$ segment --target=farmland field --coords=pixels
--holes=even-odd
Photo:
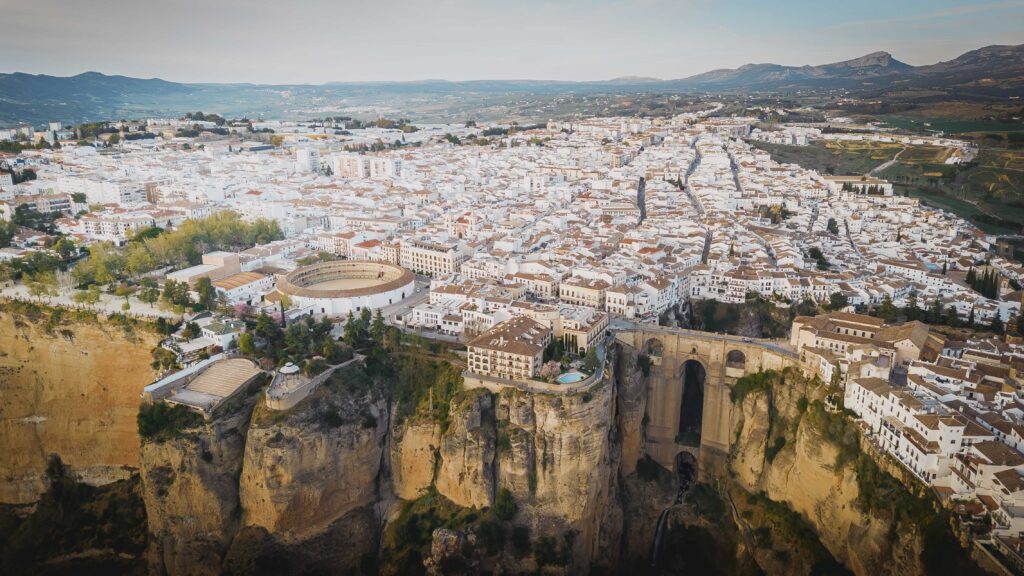
[[[978,132],[1024,132],[1024,124],[981,119],[925,118],[915,118],[904,116],[882,116],[878,119],[893,127],[918,132],[927,132],[940,131],[950,135]]]
[[[905,193],[969,219],[984,230],[995,233],[1018,232],[1024,223],[1024,151],[983,146],[972,163],[961,165],[950,165],[943,163],[951,151],[947,148],[932,146],[907,146],[894,164],[876,175],[898,184],[897,193]],[[864,174],[893,158],[904,146],[892,143],[835,141],[817,141],[807,146],[789,146],[750,142],[755,146],[769,152],[776,161],[795,164],[827,174]]]
[[[881,164],[891,159],[903,146],[894,143],[819,141],[807,146],[794,146],[771,144],[751,140],[752,145],[768,152],[779,163],[793,163],[826,174],[864,174]]]

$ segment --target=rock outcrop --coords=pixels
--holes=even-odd
[[[288,411],[277,412],[267,409],[263,395],[245,393],[225,404],[230,413],[216,412],[210,422],[159,443],[148,441],[141,443],[144,495],[149,516],[151,573],[167,575],[241,573],[267,568],[259,563],[266,560],[295,571],[346,572],[357,567],[363,558],[376,555],[380,532],[378,504],[391,496],[381,494],[389,416],[388,401],[381,387],[370,384],[360,365],[338,371],[310,396]]]
[[[159,337],[138,328],[129,335],[124,329],[101,320],[52,322],[53,311],[43,309],[36,317],[0,311],[0,480],[0,503],[24,504],[34,502],[46,487],[43,480],[48,454],[58,454],[80,480],[93,484],[104,484],[129,477],[139,464],[136,418],[142,388],[153,379],[150,351]]]
[[[441,438],[441,428],[440,424],[428,418],[409,418],[403,424],[396,423],[392,426],[391,435],[390,463],[393,489],[396,497],[405,500],[412,500],[422,495],[434,484],[435,462],[439,456],[439,450]]]
[[[142,483],[150,536],[148,554],[151,574],[184,575],[219,574],[222,560],[239,526],[240,510],[238,492],[238,478],[242,468],[249,414],[246,409],[233,415],[219,418],[194,429],[183,431],[178,437],[160,442],[146,441],[141,444],[140,454]]]
[[[436,484],[437,490],[458,506],[483,508],[491,506],[496,495],[495,460],[497,436],[496,432],[493,396],[488,391],[480,389],[462,393],[452,400],[449,419],[451,424],[441,438],[439,451],[440,463]]]
[[[621,506],[617,495],[619,452],[612,436],[615,385],[609,381],[603,381],[583,393],[560,396],[507,391],[500,394],[498,409],[499,426],[506,428],[511,441],[511,448],[501,455],[498,467],[498,486],[509,489],[522,505],[522,514],[536,534],[553,537],[560,541],[568,537],[572,541],[573,569],[585,571],[597,560],[615,566],[622,523]]]
[[[372,504],[378,499],[377,488],[388,425],[387,401],[382,397],[346,404],[343,408],[328,413],[326,397],[318,396],[319,401],[300,405],[279,421],[264,409],[249,428],[240,482],[240,496],[244,525],[264,528],[286,542],[301,541],[325,530],[334,522],[354,510]]]
[[[740,402],[733,428],[736,440],[733,447],[730,469],[736,482],[750,493],[762,492],[772,500],[786,504],[810,522],[822,543],[839,561],[859,575],[878,574],[921,574],[922,568],[918,556],[921,545],[912,536],[892,539],[893,527],[891,520],[865,514],[858,505],[859,490],[855,468],[840,460],[840,448],[823,436],[822,426],[816,425],[814,411],[822,405],[808,407],[811,402],[823,400],[826,386],[807,379],[793,370],[768,389],[749,393]],[[774,452],[771,458],[765,455]]]

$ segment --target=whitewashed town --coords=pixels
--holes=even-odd
[[[116,122],[88,135],[59,123],[0,131],[5,140],[50,143],[4,158],[0,175],[0,217],[15,222],[29,214],[52,223],[53,232],[18,225],[0,259],[12,265],[55,250],[59,242],[86,270],[98,254],[128,250],[116,273],[32,272],[4,281],[4,296],[189,320],[163,344],[176,358],[148,394],[235,346],[246,328],[239,318],[262,314],[286,321],[327,318],[338,335],[357,317],[372,314],[421,337],[466,345],[466,379],[526,386],[572,386],[599,372],[600,348],[610,331],[638,324],[692,328],[692,307],[700,301],[734,305],[760,300],[780,309],[799,310],[788,337],[775,335],[770,344],[798,356],[806,372],[843,389],[834,402],[854,412],[870,440],[947,498],[991,517],[997,534],[1024,533],[1024,400],[1015,374],[1024,364],[1024,347],[1017,331],[1024,267],[996,254],[995,239],[959,217],[894,193],[892,184],[874,176],[822,174],[775,161],[749,139],[799,145],[824,137],[945,146],[950,164],[969,160],[976,150],[968,143],[945,137],[904,136],[870,130],[832,134],[796,124],[770,133],[754,128],[755,118],[711,117],[718,105],[705,110],[665,119],[609,117],[531,125],[423,124],[385,120],[352,126],[351,118],[310,121],[227,121],[215,115]],[[272,224],[274,238],[240,250],[204,250],[195,266],[177,267],[146,261],[133,265],[131,246],[141,235],[231,213],[242,221]],[[283,405],[289,407],[312,388],[282,367]],[[935,325],[986,327],[994,336],[956,341]],[[204,411],[219,399],[212,392],[180,396],[177,401]],[[189,306],[209,293],[218,311],[193,315]],[[921,318],[893,325],[896,310],[913,311]],[[187,287],[184,310],[166,287]]]

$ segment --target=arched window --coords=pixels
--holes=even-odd
[[[745,356],[743,352],[739,350],[732,350],[727,354],[726,363],[727,367],[732,368],[745,368]]]
[[[662,357],[664,352],[663,342],[656,338],[651,338],[645,343],[644,350],[647,355],[653,357]]]

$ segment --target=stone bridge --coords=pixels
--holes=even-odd
[[[636,325],[616,332],[616,340],[647,355],[651,361],[646,410],[646,451],[654,460],[671,470],[675,469],[678,455],[688,452],[697,458],[701,476],[723,463],[731,442],[730,433],[733,405],[730,399],[730,388],[744,375],[770,369],[777,370],[798,365],[798,357],[782,342],[644,325]]]

